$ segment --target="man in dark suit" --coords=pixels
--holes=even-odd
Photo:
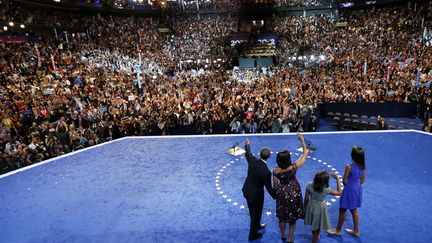
[[[267,148],[262,149],[260,153],[260,159],[259,159],[252,155],[250,148],[250,142],[247,138],[245,147],[246,153],[246,157],[248,164],[248,172],[247,177],[242,188],[243,194],[247,201],[251,221],[250,224],[249,240],[254,240],[262,237],[262,234],[257,231],[265,228],[265,224],[260,224],[262,213],[264,201],[264,185],[269,193],[275,200],[276,196],[276,193],[272,186],[271,181],[271,173],[267,166],[266,161],[270,157],[271,153],[269,149]]]

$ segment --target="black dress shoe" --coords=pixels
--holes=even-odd
[[[259,230],[263,230],[266,226],[266,224],[260,224],[259,229]]]
[[[264,234],[258,233],[257,234],[251,237],[249,237],[249,241],[251,241],[261,238],[263,235]]]

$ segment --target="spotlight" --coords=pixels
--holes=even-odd
[[[24,29],[26,27],[24,26],[26,25],[22,24],[21,23],[20,28]]]
[[[325,56],[323,55],[321,55],[319,56],[320,60],[324,61],[325,60]]]
[[[304,58],[301,56],[297,58],[300,60],[302,60]]]
[[[311,60],[315,60],[315,56],[313,55],[311,55],[310,58]]]
[[[297,59],[295,55],[294,57],[291,58],[295,61]]]
[[[5,26],[3,28],[4,31],[7,31],[9,29],[7,28],[9,27]]]
[[[9,26],[13,27],[14,25],[14,23],[13,22],[9,22]]]

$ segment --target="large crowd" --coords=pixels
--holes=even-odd
[[[1,168],[5,170],[15,169],[66,153],[124,136],[156,134],[200,133],[238,133],[314,131],[318,125],[317,107],[326,102],[419,102],[419,117],[426,120],[431,116],[432,49],[423,43],[424,24],[420,19],[426,16],[408,11],[388,9],[365,12],[346,13],[339,16],[275,17],[268,30],[278,34],[280,64],[263,72],[247,71],[248,81],[240,80],[238,72],[228,69],[229,60],[224,43],[229,34],[237,31],[238,17],[216,16],[164,19],[97,15],[81,16],[60,12],[40,16],[41,10],[32,11],[11,7],[2,9],[3,20],[27,24],[36,23],[53,27],[62,25],[65,19],[80,19],[64,24],[73,27],[79,26],[89,31],[66,36],[62,33],[40,36],[37,42],[0,43],[0,109],[1,121],[0,130]],[[169,32],[160,30],[171,25]],[[429,15],[432,11],[423,11]]]
[[[431,68],[432,53],[431,48],[421,42],[423,29],[416,13],[400,11],[386,10],[388,11],[364,12],[358,12],[337,18],[333,16],[319,16],[279,18],[275,23],[272,30],[280,34],[280,53],[282,65],[289,66],[295,65],[304,67],[303,82],[317,83],[321,85],[311,85],[318,90],[309,90],[328,101],[349,102],[381,102],[388,101],[429,103],[430,94]],[[328,59],[324,62],[318,62],[319,55]],[[315,66],[328,62],[332,63],[321,68]],[[416,80],[417,71],[420,77]]]
[[[184,0],[177,2],[168,2],[170,7],[180,11],[189,12],[233,12],[237,11],[241,8],[247,6],[275,7],[285,8],[286,7],[335,7],[338,1],[330,0],[257,0],[253,1],[249,0]]]

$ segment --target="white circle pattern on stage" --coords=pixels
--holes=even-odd
[[[222,199],[231,205],[241,210],[247,210],[247,206],[245,202],[241,203],[234,199],[226,193],[224,192],[222,182],[223,177],[225,172],[230,168],[240,161],[247,159],[243,156],[239,157],[241,158],[236,158],[227,163],[223,164],[217,171],[215,177],[215,185],[218,195],[220,195]],[[327,170],[331,170],[331,172],[336,174],[339,178],[340,183],[342,183],[342,177],[335,167],[334,167],[329,163],[321,160],[315,157],[307,156],[307,159],[312,159],[314,162],[322,164]],[[334,205],[340,197],[338,196],[332,196],[330,200],[326,201],[326,204],[329,206]],[[267,216],[276,215],[275,212],[267,211],[263,213],[267,215]],[[290,152],[290,154],[299,157],[301,154]],[[342,187],[343,190],[343,184]]]

